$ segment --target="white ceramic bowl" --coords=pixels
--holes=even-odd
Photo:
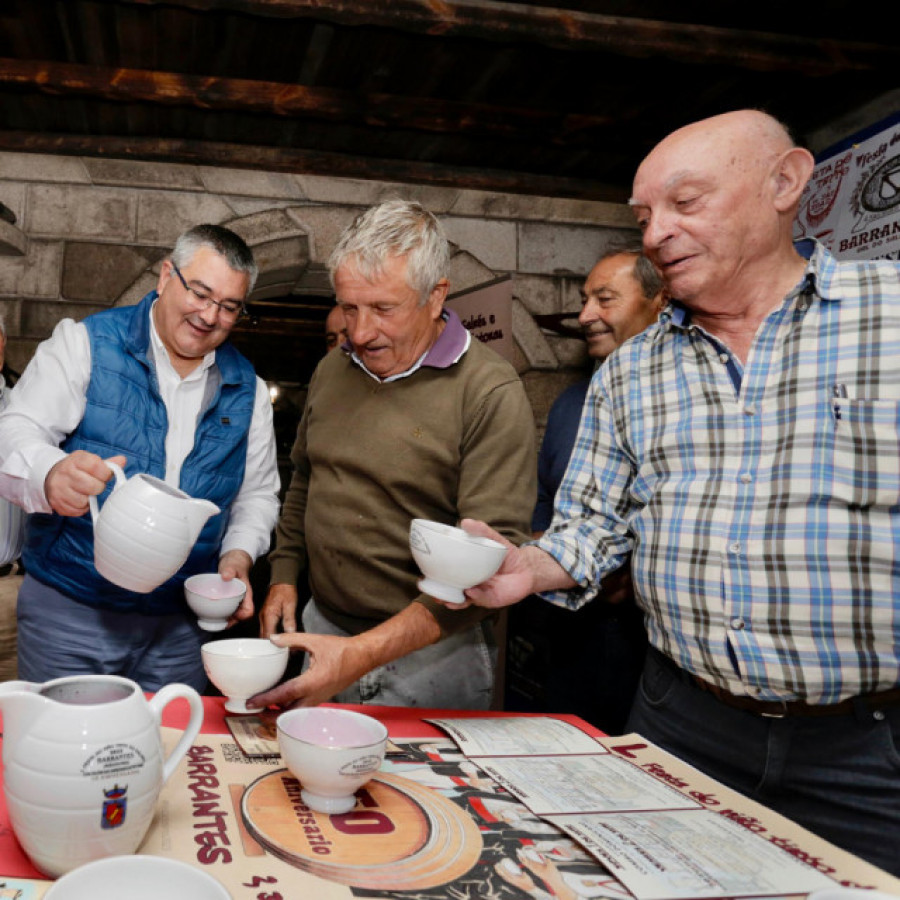
[[[186,863],[166,858],[146,855],[126,855],[107,858],[88,863],[66,874],[53,883],[44,895],[44,900],[159,900],[164,897],[173,900],[188,898],[192,900],[231,900],[231,895],[220,882],[207,872]]]
[[[277,684],[283,675],[287,666],[289,651],[287,647],[279,647],[267,639],[255,638],[234,638],[209,642],[201,646],[201,654],[205,671],[210,680],[226,697],[225,710],[235,713],[258,713],[262,708],[248,708],[245,702],[248,698]]]
[[[356,804],[355,792],[367,782],[380,767],[384,758],[388,736],[386,727],[376,719],[354,711],[322,707],[307,707],[284,712],[277,718],[277,734],[280,751],[285,765],[301,784],[301,798],[310,809],[329,814],[340,814],[350,811]]]
[[[205,630],[218,631],[226,628],[228,618],[236,611],[246,594],[247,586],[243,581],[237,578],[227,581],[217,573],[204,573],[189,577],[184,583],[185,597],[190,608],[198,617],[198,625]]]
[[[430,520],[414,519],[410,527],[410,546],[414,560],[426,577],[418,582],[419,589],[425,593],[444,601],[462,603],[465,599],[463,590],[483,582],[498,570],[508,549],[497,542],[487,538],[471,535],[459,528]]]

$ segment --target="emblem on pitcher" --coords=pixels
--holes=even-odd
[[[105,799],[103,805],[101,820],[101,829],[107,829],[117,828],[124,824],[127,810],[127,787],[120,787],[116,784],[111,790],[104,790]]]

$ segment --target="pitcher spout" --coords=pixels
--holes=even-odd
[[[192,543],[196,540],[208,519],[214,515],[218,514],[220,510],[218,506],[210,501],[201,499],[192,499],[189,504],[187,512],[187,517],[190,529],[192,533]]]
[[[4,751],[8,743],[12,745],[29,727],[39,713],[49,701],[39,693],[43,685],[24,681],[7,681],[0,684],[0,710],[3,720]]]

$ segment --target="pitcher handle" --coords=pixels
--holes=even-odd
[[[163,769],[163,784],[169,779],[178,763],[195,739],[203,722],[204,712],[202,701],[199,694],[191,686],[175,683],[164,686],[148,702],[158,725],[160,724],[163,710],[169,703],[176,699],[182,698],[187,700],[190,706],[190,719],[179,742],[165,761]]]
[[[116,463],[109,460],[103,460],[114,474],[116,482],[113,491],[117,489],[127,480],[123,469]],[[93,523],[95,524],[99,515],[99,509],[97,500],[95,495],[89,495],[89,505]]]

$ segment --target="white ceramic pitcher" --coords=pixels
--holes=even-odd
[[[219,508],[209,500],[197,499],[155,477],[142,473],[127,478],[119,464],[106,460],[115,477],[115,485],[100,511],[96,497],[90,497],[90,507],[94,525],[94,563],[99,573],[114,584],[132,591],[148,593],[161,585],[176,573],[186,561],[203,526],[209,517],[219,512]]]
[[[57,679],[41,684],[13,680],[0,684],[0,709],[3,715],[4,790],[12,828],[24,850],[37,868],[54,878],[82,864],[109,856],[135,853],[150,826],[159,792],[196,736],[203,721],[203,704],[195,689],[183,684],[167,684],[148,701],[136,682],[118,676],[84,675]],[[189,701],[191,714],[188,726],[169,757],[164,759],[159,728],[163,707],[179,697]]]

